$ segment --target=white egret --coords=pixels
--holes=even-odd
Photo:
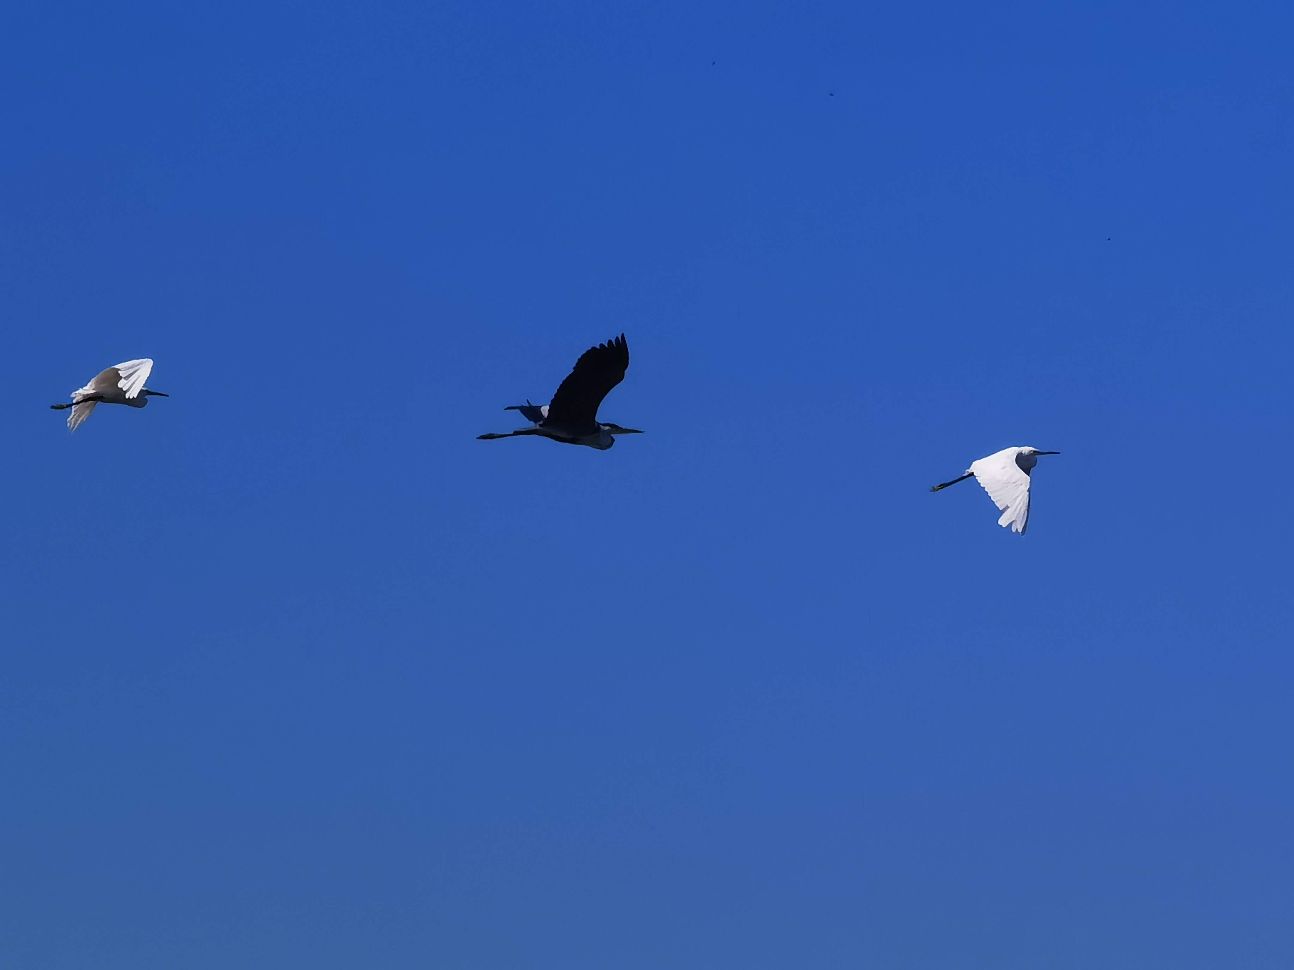
[[[150,396],[170,396],[164,393],[149,389],[144,386],[150,374],[154,363],[152,359],[146,358],[122,362],[101,372],[83,387],[71,393],[72,403],[52,404],[51,408],[57,410],[72,409],[67,421],[69,430],[74,431],[86,420],[98,403],[121,404],[138,408],[146,407]]]
[[[974,476],[1002,513],[997,523],[1004,527],[1010,526],[1014,533],[1023,534],[1026,530],[1029,512],[1031,475],[1039,455],[1060,454],[1056,451],[1043,451],[1027,445],[1007,448],[972,462],[966,473],[958,478],[933,486],[931,491],[935,492]]]
[[[597,421],[597,411],[602,401],[611,390],[623,380],[630,360],[625,335],[616,338],[591,348],[580,357],[571,373],[560,384],[549,405],[536,405],[530,402],[505,408],[518,411],[534,426],[505,433],[490,433],[479,435],[477,439],[488,440],[517,436],[538,435],[563,443],[587,446],[604,451],[614,446],[614,435],[643,433],[639,430]]]

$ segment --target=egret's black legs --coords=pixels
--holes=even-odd
[[[102,401],[102,395],[92,395],[81,398],[80,400],[71,402],[54,404],[50,405],[50,409],[60,410],[72,408],[81,403],[97,403]]]
[[[100,395],[93,395],[81,398],[79,401],[54,404],[50,405],[50,409],[61,410],[71,408],[81,403],[100,403],[104,398]],[[141,393],[145,396],[154,396],[169,397],[169,393],[154,391],[150,389],[144,389]]]
[[[931,489],[932,492],[936,492],[940,490],[955,484],[973,476],[973,473],[967,471],[967,473],[953,480],[935,485]]]
[[[520,436],[536,434],[537,430],[530,428],[524,428],[506,433],[489,433],[478,435],[476,440],[490,440],[515,436]]]

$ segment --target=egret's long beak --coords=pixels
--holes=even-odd
[[[1035,453],[1038,455],[1056,455],[1061,453],[1058,451],[1039,451]]]
[[[624,428],[619,427],[612,434],[646,433],[638,429]]]
[[[145,389],[144,392],[147,396],[158,396],[169,397],[169,394],[164,392],[160,392],[150,389]]]

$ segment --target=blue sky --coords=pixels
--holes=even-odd
[[[131,4],[18,3],[1,16],[0,276],[8,360],[0,702],[0,963],[21,968],[427,967],[480,968],[1283,968],[1294,959],[1289,556],[1294,85],[1287,6],[1175,4]],[[601,416],[648,432],[606,452],[474,437],[515,424],[502,405],[547,397],[583,349],[624,330],[633,364]],[[1015,443],[1063,451],[1039,465],[1029,535],[1009,536],[975,486],[928,494],[978,456]],[[153,386],[173,394],[142,412],[103,408],[73,437],[47,408],[109,362],[154,356]]]

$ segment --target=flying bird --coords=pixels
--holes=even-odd
[[[168,397],[165,393],[149,389],[144,386],[152,370],[154,360],[146,358],[126,361],[105,369],[85,385],[71,393],[72,403],[61,403],[50,405],[55,410],[71,409],[67,424],[70,431],[75,431],[90,415],[98,403],[121,404],[138,408],[146,407],[150,396]]]
[[[623,380],[629,361],[629,353],[625,335],[590,348],[580,357],[571,373],[563,380],[548,405],[536,405],[527,400],[527,404],[509,406],[504,410],[516,410],[534,426],[505,433],[490,433],[479,435],[477,439],[488,440],[517,436],[538,435],[563,443],[588,446],[600,450],[610,449],[615,444],[614,435],[643,433],[638,430],[596,420],[599,406],[608,393]]]
[[[1056,451],[1043,451],[1027,445],[1007,448],[972,462],[966,473],[956,479],[933,486],[931,491],[935,492],[974,476],[1002,513],[997,523],[1004,527],[1010,526],[1014,533],[1023,534],[1026,530],[1029,512],[1031,473],[1039,455],[1060,454]]]

